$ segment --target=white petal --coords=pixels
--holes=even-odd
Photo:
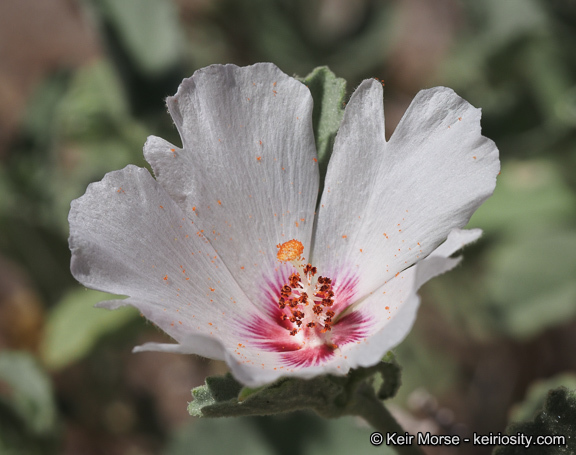
[[[449,258],[452,254],[466,244],[474,241],[480,237],[481,229],[463,230],[455,229],[449,235],[446,241],[425,259],[414,266],[404,271],[380,288],[369,295],[365,300],[360,303],[355,311],[360,311],[369,318],[377,322],[371,327],[372,332],[362,343],[344,347],[344,352],[348,358],[350,367],[369,366],[378,362],[386,352],[400,343],[410,331],[415,319],[420,300],[417,291],[428,280],[453,268],[459,263],[461,258]]]
[[[276,353],[271,353],[261,352],[254,362],[250,361],[238,362],[233,355],[227,355],[227,361],[235,378],[242,383],[250,387],[258,387],[267,384],[269,384],[282,377],[295,377],[303,379],[310,379],[316,376],[328,374],[343,375],[347,373],[349,369],[347,362],[341,354],[337,356],[325,365],[300,368],[287,368],[280,360],[280,356]],[[266,368],[260,365],[265,362]]]
[[[72,273],[84,285],[96,289],[129,296],[126,300],[101,301],[98,306],[113,309],[127,304],[138,308],[144,316],[177,340],[178,344],[147,343],[134,349],[138,352],[149,350],[195,354],[226,361],[238,379],[248,385],[263,385],[291,372],[282,365],[280,352],[265,352],[249,344],[249,340],[241,329],[246,319],[260,312],[244,295],[218,254],[192,221],[187,218],[179,207],[145,169],[129,166],[122,170],[107,174],[103,180],[89,186],[85,195],[73,202],[70,214],[70,247],[72,251]],[[311,377],[307,371],[297,374]]]
[[[69,217],[72,258],[71,270],[76,279],[90,288],[130,296],[127,300],[102,302],[100,306],[112,308],[122,305],[134,305],[149,319],[193,352],[201,354],[207,349],[199,344],[197,348],[189,348],[191,334],[218,340],[230,349],[238,343],[237,322],[256,309],[240,289],[216,252],[195,225],[186,217],[178,206],[145,169],[129,166],[124,169],[107,174],[102,181],[90,185],[85,195],[73,202]]]
[[[189,334],[178,344],[166,344],[149,342],[134,348],[132,352],[139,352],[152,351],[176,353],[187,354],[194,354],[217,360],[224,360],[226,357],[224,348],[220,342],[214,338],[201,335]]]
[[[499,169],[498,152],[493,142],[481,135],[479,111],[449,89],[440,87],[419,92],[389,142],[385,142],[382,88],[378,82],[370,80],[362,83],[352,96],[336,139],[333,156],[330,161],[318,216],[318,226],[314,241],[313,260],[319,271],[339,267],[356,269],[361,277],[360,296],[373,291],[398,273],[430,254],[446,237],[451,229],[464,226],[478,206],[492,193]]]
[[[308,256],[318,190],[318,171],[312,125],[312,100],[309,90],[301,83],[283,73],[274,64],[258,64],[242,68],[232,65],[214,65],[198,71],[190,78],[183,81],[176,95],[168,98],[167,103],[183,142],[183,148],[176,147],[159,138],[150,137],[145,147],[145,156],[152,166],[158,180],[185,212],[201,229],[248,297],[259,305],[260,292],[256,284],[263,281],[263,270],[276,267],[276,245],[296,238],[307,247],[304,254]]]

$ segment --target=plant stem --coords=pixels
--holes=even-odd
[[[372,390],[365,390],[361,387],[356,393],[356,398],[355,403],[351,410],[353,414],[361,417],[382,434],[385,442],[387,433],[396,433],[402,436],[407,432],[402,428],[381,401],[377,398]],[[395,445],[391,447],[400,455],[425,455],[418,445]]]

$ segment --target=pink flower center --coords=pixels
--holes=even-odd
[[[302,244],[297,240],[291,240],[277,246],[279,250],[277,256],[279,260],[291,263],[297,271],[289,276],[288,282],[282,286],[278,302],[280,320],[285,322],[285,327],[289,332],[291,336],[295,336],[302,332],[305,338],[316,338],[332,329],[333,319],[335,313],[331,308],[334,304],[334,292],[332,288],[332,281],[329,277],[318,276],[316,279],[317,269],[310,264],[305,262],[301,255],[304,249]]]
[[[350,343],[360,342],[366,335],[371,322],[358,312],[345,311],[354,301],[359,276],[344,269],[334,270],[334,277],[318,276],[317,269],[305,261],[302,255],[304,248],[299,240],[291,240],[278,246],[277,260],[290,265],[293,269],[283,266],[274,269],[274,274],[263,281],[262,292],[263,313],[253,315],[245,321],[246,344],[268,351],[280,353],[282,365],[289,367],[303,367],[323,364],[336,355],[340,348]]]

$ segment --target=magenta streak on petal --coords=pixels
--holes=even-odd
[[[317,366],[327,362],[339,348],[347,344],[361,340],[366,336],[371,322],[360,314],[356,312],[345,316],[333,326],[330,336],[330,342],[312,347],[301,349],[297,351],[287,352],[282,352],[282,358],[286,366],[295,367],[304,367]]]
[[[262,308],[267,317],[280,321],[281,310],[278,305],[278,301],[280,296],[280,290],[288,281],[289,276],[294,270],[290,264],[277,264],[273,272],[272,276],[266,276],[262,279],[263,284],[260,288],[262,297],[260,302],[258,302],[260,308]],[[287,326],[282,323],[282,327]]]
[[[295,337],[290,336],[288,327],[291,328],[292,324],[287,321],[280,322],[278,317],[278,322],[275,320],[265,319],[259,316],[255,316],[245,327],[247,340],[246,345],[252,345],[270,352],[279,352],[300,350],[302,344],[297,341]],[[286,327],[280,325],[285,323]]]
[[[323,344],[312,348],[302,349],[298,351],[286,352],[282,354],[282,358],[284,365],[292,367],[304,367],[317,366],[325,363],[334,355],[335,349],[332,345]]]
[[[320,365],[328,361],[338,348],[350,343],[359,341],[366,336],[371,325],[371,320],[364,315],[354,312],[345,316],[338,320],[338,314],[344,310],[353,303],[359,278],[354,273],[335,273],[332,283],[335,294],[334,304],[331,308],[337,315],[333,318],[338,322],[332,326],[332,330],[326,333],[322,333],[322,327],[319,323],[316,328],[302,327],[300,333],[296,336],[291,336],[289,331],[297,327],[288,320],[282,320],[281,315],[285,312],[279,309],[278,302],[281,287],[288,282],[288,277],[294,271],[289,267],[281,267],[274,269],[272,275],[263,279],[261,290],[262,300],[259,307],[263,309],[262,313],[254,315],[245,323],[244,328],[247,344],[271,352],[282,353],[283,362],[286,366],[297,367],[306,367]]]
[[[357,275],[350,273],[340,273],[337,271],[331,275],[327,275],[332,279],[332,289],[337,297],[332,308],[335,313],[338,314],[343,311],[354,302],[354,298],[356,293],[356,287],[359,281],[359,279]]]
[[[331,341],[338,346],[341,347],[349,343],[359,341],[363,339],[367,336],[374,321],[372,321],[364,315],[356,311],[342,317],[333,327],[331,335]]]

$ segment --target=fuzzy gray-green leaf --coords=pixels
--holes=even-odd
[[[492,454],[497,455],[567,455],[576,453],[576,418],[576,391],[560,387],[549,392],[543,410],[538,413],[532,421],[511,424],[507,429],[506,433],[510,435],[522,434],[526,436],[533,436],[532,443],[528,449],[521,445],[510,445],[497,447]],[[564,438],[565,444],[545,445],[536,445],[534,439],[539,436],[560,436]]]
[[[320,376],[307,380],[296,378],[283,378],[270,385],[254,389],[244,388],[230,374],[220,377],[208,377],[205,385],[191,390],[194,400],[189,405],[188,410],[191,415],[202,417],[221,417],[277,414],[299,410],[310,409],[325,417],[338,417],[349,414],[353,408],[357,391],[363,386],[377,386],[379,399],[391,398],[396,392],[400,383],[400,369],[393,357],[385,357],[387,359],[372,367],[353,370],[346,376]]]
[[[335,76],[328,67],[318,67],[304,78],[300,80],[309,87],[314,101],[313,122],[321,179],[323,180],[334,143],[334,140],[342,119],[344,111],[344,104],[346,93],[346,81]]]

